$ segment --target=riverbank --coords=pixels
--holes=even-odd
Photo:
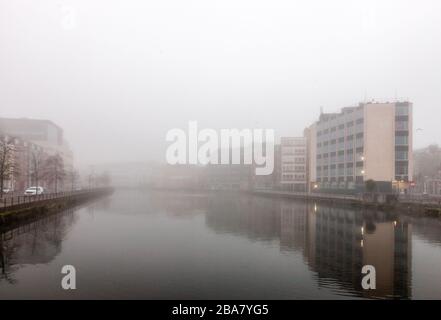
[[[113,193],[113,188],[100,188],[98,189],[86,190],[48,194],[33,196],[18,196],[5,198],[0,201],[0,227],[6,224],[31,217],[42,215],[55,211],[66,209],[87,201]]]
[[[246,192],[248,193],[260,196],[275,197],[297,199],[303,200],[345,205],[355,207],[372,208],[382,210],[405,212],[418,215],[428,216],[441,218],[441,202],[408,201],[397,199],[394,201],[374,201],[362,195],[341,195],[318,193],[300,193],[266,190],[255,190]]]
[[[432,199],[420,199],[417,201],[413,198],[400,198],[392,194],[388,195],[384,194],[370,194],[350,195],[344,194],[293,192],[278,191],[261,189],[251,190],[222,190],[200,189],[155,188],[145,188],[144,190],[163,192],[169,192],[183,194],[188,194],[201,196],[210,194],[229,193],[239,193],[264,197],[292,199],[322,203],[348,207],[372,209],[376,210],[389,211],[395,213],[408,213],[417,216],[424,216],[441,218],[441,198],[435,201]]]

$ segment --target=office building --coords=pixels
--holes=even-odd
[[[395,102],[389,103],[370,102],[368,103],[361,103],[357,106],[344,108],[338,113],[322,113],[318,121],[307,129],[309,158],[308,163],[310,189],[322,192],[358,192],[363,191],[366,180],[374,180],[379,191],[389,192],[394,188],[406,193],[412,181],[413,164],[412,157],[412,104],[408,102]]]
[[[308,183],[307,182],[307,139],[304,137],[281,137],[281,178],[280,182],[282,191],[306,192]]]

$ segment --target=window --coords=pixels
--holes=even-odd
[[[339,151],[338,154],[338,162],[343,162],[345,161],[344,152],[345,151]]]
[[[406,151],[396,151],[396,160],[408,160],[408,152]]]
[[[398,145],[408,145],[408,136],[396,136],[395,139],[395,144]]]
[[[403,105],[405,106],[396,106],[396,116],[405,116],[409,115],[409,109],[407,105]]]
[[[396,175],[407,175],[408,173],[408,167],[407,165],[403,166],[403,165],[396,164]]]
[[[338,176],[344,176],[345,174],[344,169],[344,165],[342,164],[338,166]]]
[[[407,131],[408,129],[408,121],[396,121],[395,126],[397,131]]]

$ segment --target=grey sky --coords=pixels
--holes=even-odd
[[[441,1],[413,1],[394,0],[380,1],[300,1],[222,0],[106,1],[88,0],[64,1],[0,0],[0,116],[41,118],[50,119],[62,126],[79,162],[84,163],[158,159],[164,159],[165,135],[167,130],[176,127],[186,128],[189,120],[197,120],[201,126],[219,128],[275,128],[278,135],[297,135],[318,116],[320,105],[327,111],[336,111],[341,107],[356,104],[366,97],[387,100],[396,96],[407,98],[414,103],[414,128],[424,128],[415,134],[415,146],[420,147],[430,143],[441,143]]]

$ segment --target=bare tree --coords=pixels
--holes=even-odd
[[[78,181],[80,176],[79,175],[78,171],[73,168],[67,172],[68,180],[70,181],[71,185],[71,191],[73,191],[77,182]]]
[[[40,149],[33,149],[30,153],[30,175],[31,179],[35,182],[35,186],[39,186],[40,179],[42,179],[43,171],[44,158],[44,154],[42,150]]]
[[[59,183],[63,183],[66,176],[66,174],[62,157],[58,154],[54,154],[56,155],[49,156],[46,160],[44,164],[44,171],[43,175],[49,184],[51,184],[55,187],[53,188],[54,192],[58,192]]]
[[[6,138],[1,138],[0,141],[0,197],[4,196],[3,195],[5,181],[11,179],[18,174],[18,165],[17,160],[15,156],[17,150],[12,141]]]

